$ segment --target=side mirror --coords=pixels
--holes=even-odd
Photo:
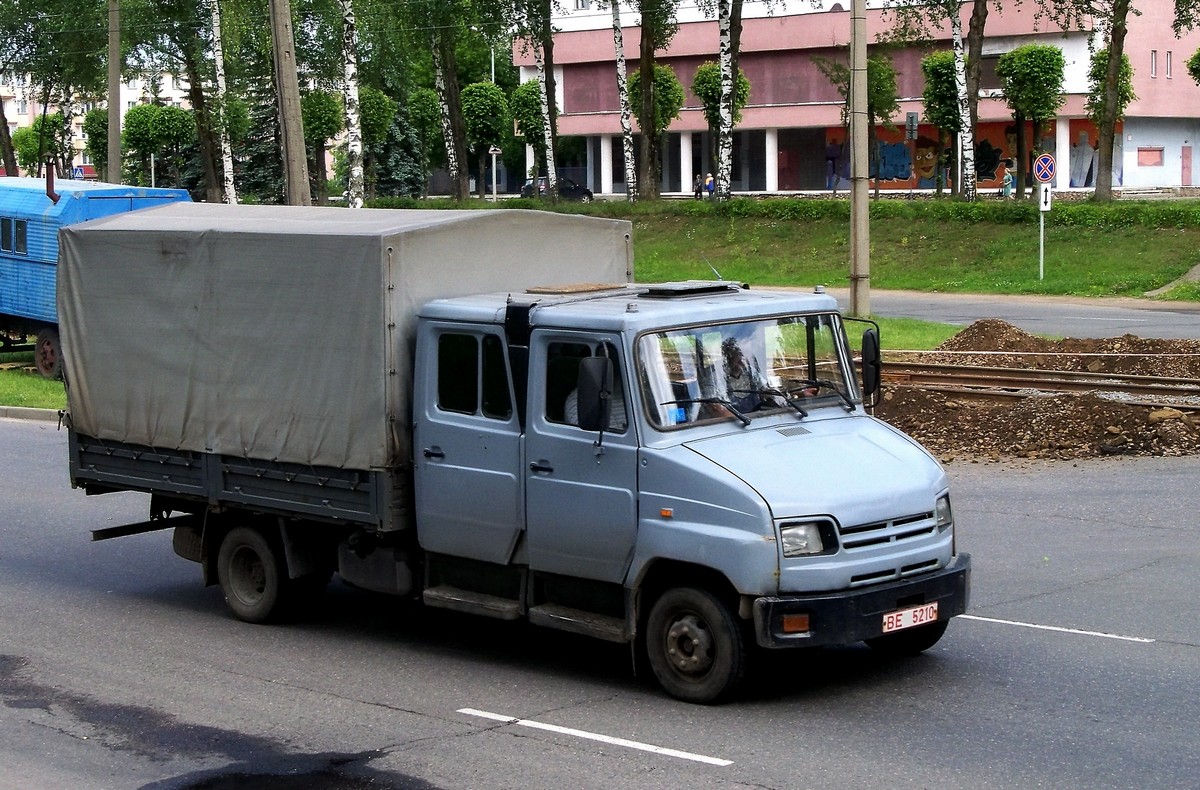
[[[861,372],[864,397],[870,397],[880,390],[881,383],[881,372],[882,366],[880,340],[877,329],[871,328],[864,331],[862,339],[862,368]]]
[[[608,426],[614,375],[612,360],[606,357],[596,356],[582,359],[579,368],[576,393],[577,403],[578,427],[588,431],[599,431]]]

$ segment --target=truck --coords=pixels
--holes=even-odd
[[[889,654],[914,654],[933,646],[968,604],[970,556],[957,550],[947,474],[914,440],[866,412],[881,382],[878,328],[863,331],[860,373],[835,298],[824,292],[758,290],[727,281],[633,282],[631,225],[625,221],[520,210],[363,210],[177,203],[63,228],[58,290],[67,386],[70,480],[89,495],[130,490],[150,494],[147,520],[93,531],[94,540],[171,528],[174,553],[199,564],[204,584],[219,584],[233,616],[252,623],[300,617],[335,576],[350,586],[420,600],[428,607],[534,624],[630,645],[668,695],[707,704],[731,697],[761,651],[864,642]]]
[[[14,350],[24,347],[27,338],[34,337],[34,362],[39,374],[55,379],[61,374],[61,356],[56,313],[56,266],[58,258],[58,230],[67,225],[168,202],[191,200],[186,190],[129,186],[79,180],[55,180],[51,174],[46,178],[0,177],[0,350]]]

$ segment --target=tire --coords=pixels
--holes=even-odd
[[[586,193],[581,196],[580,201],[583,203],[592,203],[593,199],[592,195],[586,194]]]
[[[281,552],[276,550],[261,532],[247,527],[237,527],[230,531],[222,541],[217,561],[218,579],[228,605],[238,619],[252,623],[269,622],[281,616],[285,597],[284,592],[287,579],[286,569]]]
[[[54,328],[44,328],[37,333],[34,349],[34,362],[39,374],[48,379],[57,379],[61,377],[62,371],[62,361],[60,341],[58,333]]]
[[[659,683],[668,694],[680,700],[697,703],[714,703],[729,696],[743,680],[747,656],[743,631],[735,617],[721,601],[708,591],[694,588],[674,588],[661,595],[652,606],[647,622],[646,647],[649,662]]]
[[[872,649],[890,657],[905,657],[914,656],[931,648],[940,640],[945,633],[949,624],[949,620],[938,622],[865,640]]]

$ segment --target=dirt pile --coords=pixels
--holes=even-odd
[[[888,386],[875,414],[917,439],[945,462],[961,459],[1044,458],[1069,459],[1122,455],[1174,456],[1200,454],[1200,418],[1174,409],[1136,405],[1090,393],[1029,397],[1013,403],[986,403],[903,386]],[[1119,338],[1044,340],[994,318],[974,323],[937,348],[938,354],[925,355],[920,361],[991,367],[1035,368],[1200,379],[1200,341],[1144,339],[1128,335]]]

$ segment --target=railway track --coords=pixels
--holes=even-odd
[[[1073,392],[1095,392],[1127,403],[1159,407],[1171,407],[1187,411],[1200,411],[1200,379],[1191,379],[1055,370],[969,366],[921,363],[888,360],[882,369],[885,382],[939,391],[965,399],[1004,401],[1034,396]]]

